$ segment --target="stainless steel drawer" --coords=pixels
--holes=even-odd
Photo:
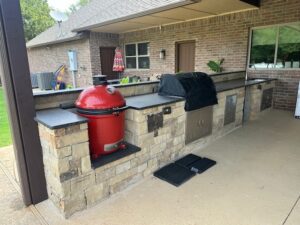
[[[186,138],[185,143],[187,144],[206,136],[210,135],[212,132],[213,111],[213,107],[211,106],[210,106],[208,107],[203,108],[196,110],[188,112],[187,111],[186,130]]]

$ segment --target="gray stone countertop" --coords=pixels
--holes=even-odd
[[[131,108],[135,109],[140,110],[157,106],[169,104],[180,101],[184,101],[184,98],[180,97],[172,96],[161,96],[156,93],[154,94],[150,94],[138,96],[128,97],[126,99],[126,104]],[[233,80],[215,83],[216,89],[217,92],[221,92],[230,90],[243,87],[254,85],[271,81],[275,79],[255,79],[251,80],[237,79],[238,80]]]
[[[35,120],[38,122],[51,129],[56,129],[63,128],[74,125],[88,122],[88,119],[85,118],[76,114],[76,108],[65,110],[67,109],[54,108],[56,109],[49,109],[37,111]],[[160,96],[156,93],[157,94],[150,94],[125,98],[128,107],[135,109],[140,110],[157,106],[169,104],[185,100],[182,98],[176,97],[172,97]]]
[[[57,108],[55,109],[49,109],[45,110],[37,111],[35,120],[40,123],[51,129],[57,129],[88,122],[87,119],[76,114],[76,110],[66,110]],[[169,96],[161,96],[156,93],[154,94],[149,94],[137,96],[129,97],[125,98],[127,106],[132,109],[141,110],[148,108],[164,105],[170,104],[182,101],[185,99],[181,97]],[[250,80],[246,81],[242,79],[237,80],[233,80],[229,81],[219,82],[215,84],[217,92],[221,92],[243,87],[272,81],[273,79],[258,79]]]
[[[258,79],[246,80],[242,79],[232,80],[221,82],[219,82],[215,83],[216,90],[217,92],[221,92],[230,90],[238,88],[250,86],[254,85],[268,82],[276,80],[277,79],[267,79],[263,78],[265,79]]]
[[[57,129],[64,128],[70,126],[85,123],[89,121],[87,119],[69,111],[58,108],[54,109],[49,109],[45,110],[37,111],[35,119],[38,122],[51,129]]]
[[[130,107],[129,108],[140,110],[153,107],[170,104],[181,101],[184,101],[184,98],[180,97],[170,96],[161,96],[157,94],[159,93],[155,93],[153,94],[149,94],[137,96],[129,97],[125,98],[126,100],[126,105]]]

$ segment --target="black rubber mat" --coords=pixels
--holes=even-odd
[[[189,165],[193,163],[202,159],[202,158],[196,155],[192,154],[189,154],[180,159],[174,162],[178,165],[179,165],[189,168]]]
[[[172,163],[154,172],[154,176],[167,182],[177,187],[179,186],[191,178],[196,175],[196,173],[187,168],[181,166],[174,163]]]
[[[202,173],[204,172],[213,166],[216,165],[216,161],[206,158],[202,158],[202,159],[195,162],[189,165],[190,170],[197,173]]]

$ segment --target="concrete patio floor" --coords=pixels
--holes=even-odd
[[[274,110],[266,113],[258,120],[247,124],[242,128],[222,138],[205,148],[195,151],[195,154],[208,157],[218,161],[217,165],[204,173],[195,177],[178,188],[172,186],[167,183],[152,177],[145,180],[88,210],[76,214],[66,221],[58,213],[49,200],[35,206],[46,224],[53,225],[87,225],[91,224],[108,225],[248,225],[300,225],[300,120],[293,119],[293,113]],[[4,200],[0,196],[0,203]]]
[[[34,206],[29,207],[25,207],[22,200],[21,196],[21,192],[18,183],[17,175],[15,174],[13,148],[12,146],[7,146],[9,147],[0,148],[0,225],[45,225],[43,218],[39,214]]]
[[[13,147],[12,145],[10,146],[0,148],[0,162],[1,164],[18,184],[19,181],[18,174],[17,175],[17,170],[15,162],[15,159]]]

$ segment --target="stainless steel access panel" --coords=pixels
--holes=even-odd
[[[225,113],[224,120],[224,126],[229,124],[235,122],[236,116],[236,111],[237,99],[237,95],[230,95],[226,97]]]
[[[295,118],[300,119],[300,83],[299,81],[299,85],[298,92],[297,101],[295,113]]]
[[[261,104],[261,111],[265,110],[272,107],[273,97],[273,88],[271,88],[263,90]]]
[[[246,87],[245,92],[244,108],[243,113],[243,121],[245,122],[249,121],[250,117],[251,107],[251,89],[250,87]]]
[[[186,129],[186,136],[185,143],[188,144],[194,141],[209,135],[212,133],[213,112],[213,106],[207,106],[209,107],[202,108],[200,109],[187,112]]]

